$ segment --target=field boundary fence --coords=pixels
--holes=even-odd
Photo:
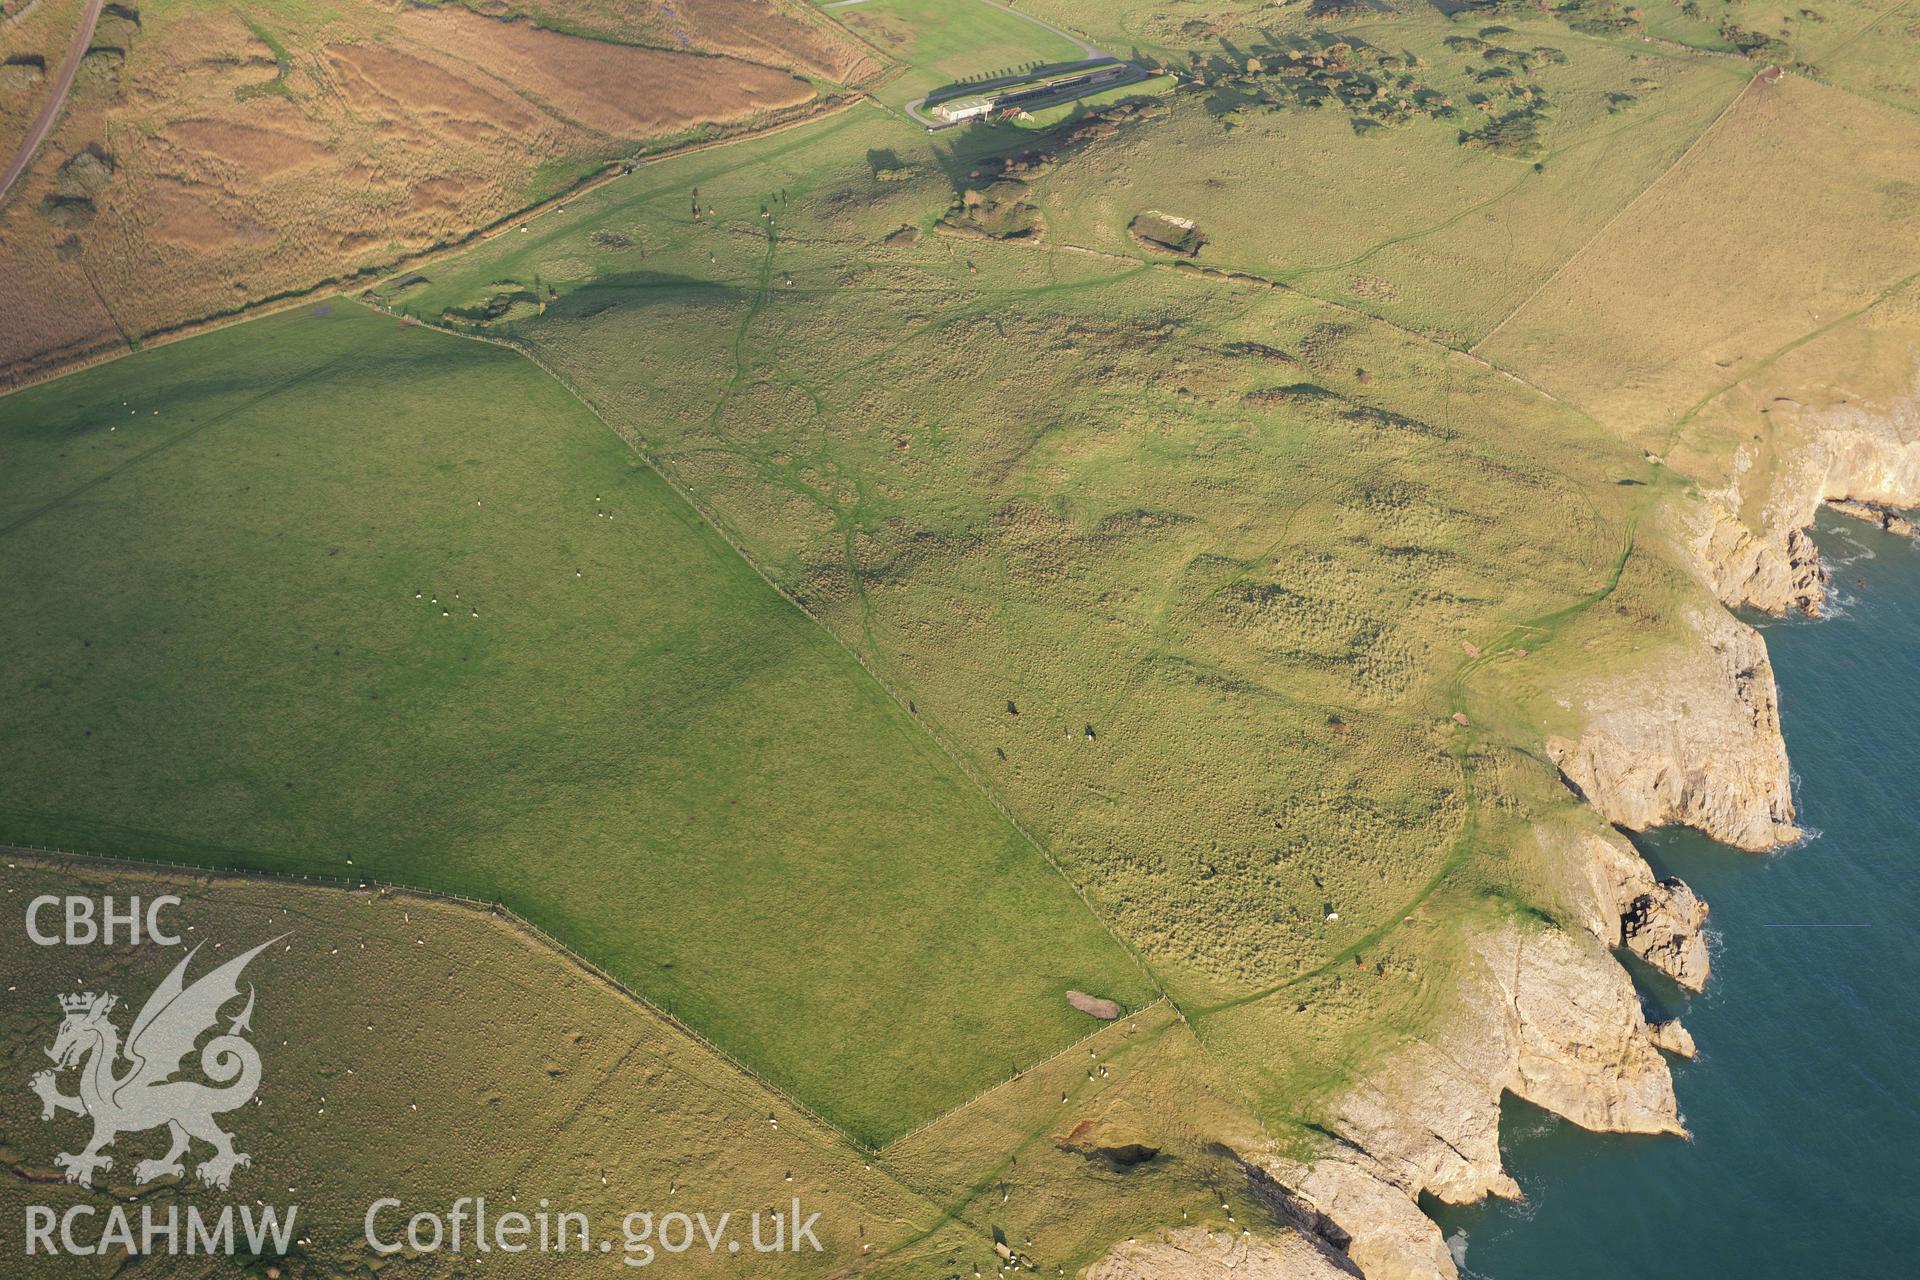
[[[874,1149],[802,1102],[789,1091],[744,1062],[657,1001],[636,990],[507,904],[400,882],[367,877],[353,878],[249,868],[219,867],[166,859],[116,856],[48,846],[10,843],[0,844],[0,852],[49,863],[62,861],[150,875],[162,870],[183,872],[207,879],[293,885],[363,894],[404,895],[485,914],[528,936],[618,995],[636,1004],[813,1123],[862,1150]]]
[[[58,847],[0,842],[0,854],[47,864],[63,862],[146,875],[172,870],[208,880],[290,885],[357,894],[403,895],[488,915],[551,951],[583,973],[649,1013],[816,1126],[864,1153],[879,1154],[921,1133],[1081,1047],[1111,1029],[1112,1023],[1099,1026],[1044,1058],[1026,1065],[907,1131],[880,1144],[865,1142],[808,1106],[785,1087],[769,1079],[657,1001],[635,989],[504,902],[371,877],[344,877],[253,868],[219,867],[170,859],[127,857]],[[1121,1016],[1136,1018],[1171,1000],[1165,994]]]
[[[884,1153],[935,1127],[1024,1078],[1028,1074],[1045,1068],[1080,1049],[1107,1032],[1122,1018],[1135,1019],[1165,1005],[1172,1005],[1170,997],[1162,995],[1137,1009],[1124,1012],[1112,1021],[1099,1026],[1050,1055],[1016,1071],[1006,1079],[985,1087],[964,1101],[883,1144],[878,1150]]]
[[[479,341],[518,353],[544,372],[623,443],[701,519],[760,579],[811,622],[859,666],[904,713],[920,726],[940,752],[949,760],[1025,842],[1066,882],[1092,917],[1131,961],[1155,992],[1157,1000],[1172,999],[1164,984],[1139,952],[1094,905],[1084,886],[1067,871],[1054,855],[1011,810],[973,764],[950,745],[933,718],[918,711],[916,703],[784,585],[771,576],[747,550],[740,536],[720,517],[695,498],[640,439],[621,430],[593,399],[541,356],[532,343],[515,335],[490,335],[458,329],[408,316],[407,323],[455,337]],[[362,299],[362,304],[386,314],[400,314],[390,307]]]

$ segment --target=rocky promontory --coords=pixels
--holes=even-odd
[[[1674,1056],[1686,1059],[1693,1059],[1697,1053],[1697,1047],[1691,1034],[1679,1020],[1672,1019],[1653,1024],[1650,1029],[1653,1042],[1657,1048]]]
[[[1457,1272],[1437,1226],[1417,1206],[1423,1192],[1449,1203],[1472,1203],[1490,1195],[1518,1199],[1519,1189],[1503,1167],[1498,1146],[1500,1106],[1507,1092],[1597,1132],[1684,1134],[1666,1061],[1658,1052],[1631,981],[1600,939],[1549,925],[1516,923],[1477,936],[1471,971],[1456,994],[1457,1008],[1438,1035],[1406,1042],[1334,1107],[1321,1126],[1332,1137],[1328,1150],[1309,1162],[1262,1156],[1255,1163],[1352,1237],[1345,1251],[1368,1280],[1451,1280]]]
[[[1783,400],[1768,407],[1768,420],[1779,436],[1771,445],[1747,444],[1735,451],[1727,484],[1680,508],[1687,544],[1701,578],[1726,604],[1780,614],[1799,612],[1818,617],[1826,607],[1828,579],[1809,531],[1823,504],[1842,514],[1912,536],[1915,524],[1901,513],[1920,505],[1920,381],[1917,377],[1906,394],[1877,405],[1846,398],[1835,404],[1811,407]]]
[[[1764,641],[1756,631],[1718,607],[1696,607],[1683,620],[1691,639],[1663,656],[1656,671],[1630,670],[1597,679],[1574,691],[1574,709],[1582,724],[1578,737],[1550,736],[1544,748],[1572,787],[1613,824],[1635,831],[1673,824],[1690,826],[1734,847],[1759,852],[1798,838],[1788,762],[1780,731],[1777,692]]]
[[[1575,842],[1571,855],[1577,881],[1569,895],[1586,930],[1610,947],[1624,947],[1689,991],[1702,992],[1711,971],[1704,929],[1709,907],[1681,879],[1656,877],[1645,861],[1627,841],[1616,835],[1588,833]]]
[[[1618,832],[1544,822],[1534,828],[1549,892],[1572,916],[1565,924],[1521,919],[1481,931],[1448,1011],[1426,1032],[1394,1046],[1315,1123],[1325,1141],[1305,1159],[1269,1152],[1244,1155],[1251,1187],[1318,1257],[1278,1271],[1272,1254],[1233,1254],[1230,1241],[1204,1234],[1118,1247],[1089,1274],[1112,1280],[1153,1276],[1284,1275],[1362,1274],[1369,1280],[1457,1280],[1458,1268],[1437,1225],[1418,1205],[1424,1194],[1452,1204],[1521,1194],[1499,1158],[1499,1106],[1508,1092],[1595,1131],[1684,1135],[1666,1059],[1697,1054],[1692,1034],[1676,1019],[1650,1024],[1615,949],[1628,950],[1687,990],[1700,991],[1708,980],[1707,905],[1678,878],[1660,878]],[[1559,689],[1566,721],[1540,745],[1564,780],[1607,824],[1632,831],[1684,824],[1736,848],[1763,852],[1799,838],[1774,676],[1763,637],[1729,609],[1820,615],[1828,604],[1829,576],[1809,529],[1823,505],[1896,534],[1916,533],[1906,511],[1920,505],[1920,380],[1902,400],[1874,406],[1844,402],[1814,411],[1776,401],[1775,439],[1738,447],[1724,489],[1692,489],[1675,505],[1678,558],[1713,597],[1680,605],[1681,634],[1654,654]]]

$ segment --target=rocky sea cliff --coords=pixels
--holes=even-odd
[[[1708,983],[1707,903],[1679,878],[1658,876],[1621,832],[1687,827],[1730,847],[1760,854],[1801,839],[1774,672],[1764,637],[1733,610],[1819,617],[1830,608],[1832,585],[1811,531],[1823,507],[1909,537],[1915,529],[1903,512],[1920,505],[1920,375],[1898,395],[1878,404],[1847,395],[1822,406],[1777,402],[1768,465],[1743,445],[1720,489],[1688,488],[1661,513],[1669,550],[1706,592],[1680,611],[1681,642],[1646,661],[1573,682],[1558,700],[1578,720],[1577,732],[1549,735],[1537,746],[1605,825],[1583,833],[1541,824],[1533,833],[1580,928],[1499,928],[1479,934],[1450,1015],[1435,1032],[1401,1046],[1335,1107],[1326,1147],[1307,1160],[1248,1153],[1249,1176],[1270,1186],[1282,1213],[1320,1246],[1314,1261],[1238,1254],[1249,1275],[1357,1274],[1372,1280],[1458,1280],[1459,1266],[1421,1198],[1458,1206],[1521,1194],[1500,1153],[1500,1113],[1510,1094],[1591,1132],[1685,1135],[1667,1061],[1696,1053],[1693,1035],[1676,1020],[1651,1021],[1618,952],[1629,953],[1689,992]],[[1173,1238],[1117,1249],[1094,1275],[1211,1276],[1227,1243]]]

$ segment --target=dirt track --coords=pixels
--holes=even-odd
[[[0,201],[4,201],[13,184],[24,171],[57,120],[93,36],[105,0],[89,0],[47,100],[29,130],[0,182]]]

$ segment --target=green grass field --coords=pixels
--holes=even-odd
[[[858,35],[910,65],[910,72],[881,92],[887,102],[902,102],[953,83],[1012,74],[1031,65],[1075,61],[1086,56],[1073,42],[985,0],[866,0],[826,11]]]
[[[965,1274],[954,1234],[1040,1236],[1064,1264],[1218,1198],[1219,1142],[1310,1152],[1333,1103],[1397,1046],[1445,1021],[1476,930],[1568,925],[1565,868],[1547,866],[1540,831],[1581,821],[1540,742],[1578,727],[1581,680],[1658,670],[1688,608],[1713,608],[1666,507],[1756,441],[1752,406],[1722,393],[1791,365],[1857,323],[1885,365],[1911,360],[1914,184],[1883,179],[1920,151],[1896,0],[1810,11],[1721,4],[1462,10],[1032,0],[1034,14],[1178,68],[1181,86],[1146,105],[1081,102],[1030,129],[984,124],[929,135],[896,108],[931,88],[1076,54],[1041,29],[977,0],[874,0],[829,12],[909,65],[878,96],[798,129],[648,163],[554,211],[369,290],[373,303],[520,348],[577,390],[586,406],[512,351],[402,327],[343,302],[179,345],[0,402],[0,652],[0,835],[142,855],[391,877],[509,901],[867,1143],[893,1138],[1091,1028],[1060,999],[1070,985],[1142,1006],[1161,984],[1174,997],[876,1156],[922,1212],[878,1274]],[[1087,1179],[1073,1132],[1089,1118],[1113,1133],[1163,1133],[1173,1163]],[[1826,56],[1768,85],[1726,34],[1734,19]],[[1176,262],[1129,234],[1146,210],[1197,221],[1197,256]],[[980,792],[976,779],[1046,850],[1038,854]]]
[[[1277,1140],[1307,1142],[1324,1106],[1392,1045],[1441,1019],[1464,937],[1492,920],[1557,918],[1556,884],[1531,854],[1530,823],[1562,821],[1563,789],[1528,747],[1568,724],[1554,690],[1670,642],[1679,605],[1700,598],[1644,516],[1660,498],[1639,452],[1580,409],[1452,351],[1493,329],[1548,278],[1652,214],[1715,149],[1694,146],[1751,78],[1748,66],[1539,26],[1507,44],[1567,49],[1566,63],[1535,53],[1530,71],[1558,103],[1541,165],[1461,145],[1447,121],[1362,132],[1332,109],[1219,114],[1208,93],[1182,92],[1071,144],[1058,132],[984,128],[929,138],[876,111],[849,113],[812,130],[652,166],[442,267],[395,301],[428,316],[507,288],[551,288],[545,306],[490,326],[539,350],[898,690],[1039,836],[1117,930],[1144,953]],[[955,192],[992,184],[1006,153],[1040,225],[1029,243],[999,244],[946,223]],[[1153,257],[1126,229],[1145,208],[1196,217],[1209,239],[1194,267],[1245,271],[1274,282],[1209,275]],[[1431,49],[1423,75],[1461,74],[1467,56],[1443,42],[1462,28],[1430,18],[1380,33],[1383,46]],[[1737,155],[1754,147],[1737,111],[1721,127]]]
[[[984,1261],[991,1247],[959,1224],[943,1225],[922,1245],[939,1210],[846,1141],[675,1028],[501,921],[465,907],[404,894],[369,897],[324,887],[9,858],[0,876],[6,894],[174,894],[183,900],[168,914],[199,938],[231,948],[289,934],[247,968],[267,1086],[228,1124],[253,1162],[236,1173],[230,1196],[187,1179],[146,1189],[136,1198],[214,1215],[230,1200],[299,1204],[297,1245],[272,1261],[147,1257],[144,1268],[174,1280],[264,1273],[319,1278],[378,1275],[391,1264],[364,1241],[367,1208],[383,1196],[403,1197],[408,1209],[480,1194],[491,1204],[551,1202],[585,1214],[619,1246],[622,1218],[641,1204],[737,1213],[799,1197],[822,1213],[816,1227],[824,1252],[788,1255],[779,1275],[843,1275],[847,1258],[917,1247],[962,1248]],[[0,935],[0,963],[21,993],[0,1010],[0,1061],[23,1080],[41,1068],[61,1015],[53,994],[73,988],[114,991],[135,1008],[180,956],[154,947],[37,948],[20,928]],[[18,1222],[29,1204],[98,1207],[103,1197],[134,1201],[133,1164],[166,1148],[154,1132],[121,1134],[115,1164],[95,1190],[65,1184],[51,1157],[85,1136],[88,1121],[68,1115],[43,1123],[38,1099],[24,1087],[0,1096],[0,1126],[13,1175],[0,1184],[0,1209]],[[474,1249],[406,1258],[403,1273],[417,1278],[471,1275]],[[490,1259],[504,1276],[578,1273],[577,1249],[536,1268],[497,1252]],[[31,1275],[93,1280],[95,1259],[41,1255]],[[673,1260],[682,1275],[739,1274],[726,1254],[701,1251]],[[624,1248],[600,1264],[607,1274],[623,1272]],[[195,977],[209,967],[205,951],[188,970]]]
[[[11,568],[0,587],[0,646],[9,680],[0,722],[0,837],[133,856],[381,878],[507,901],[863,1138],[883,1141],[1086,1030],[1062,996],[1072,986],[1140,1004],[1152,991],[1070,889],[955,769],[924,731],[807,618],[780,598],[607,430],[533,365],[508,351],[425,332],[340,302],[165,348],[0,401],[0,541]]]
[[[1293,980],[1400,916],[1458,850],[1467,797],[1442,733],[1448,680],[1469,641],[1592,591],[1617,557],[1633,492],[1610,483],[1641,464],[1591,423],[1394,327],[1305,296],[1112,257],[1041,252],[939,233],[954,174],[1034,135],[980,130],[970,156],[918,141],[884,115],[859,113],[741,150],[729,172],[707,155],[651,166],[448,266],[397,300],[424,313],[537,276],[554,260],[580,263],[543,310],[496,326],[531,344],[669,469],[778,578],[905,695],[1041,837],[1178,994],[1208,1005]],[[1035,185],[1043,193],[1111,170],[1097,148],[1051,168]],[[1176,115],[1131,126],[1114,148],[1182,122]]]

